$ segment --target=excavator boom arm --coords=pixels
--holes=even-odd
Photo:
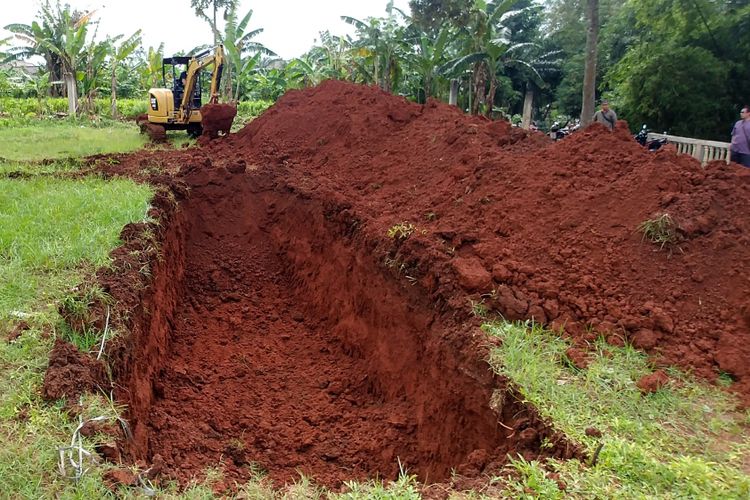
[[[198,56],[192,59],[188,65],[185,86],[180,106],[180,114],[183,121],[187,122],[190,116],[193,91],[194,91],[199,72],[206,67],[213,64],[213,68],[210,89],[211,95],[210,102],[216,102],[218,99],[218,95],[224,60],[224,54],[223,45],[218,45],[213,52]]]

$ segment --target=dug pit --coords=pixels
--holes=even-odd
[[[271,172],[238,170],[233,174],[224,169],[198,169],[185,176],[191,191],[164,231],[160,261],[153,269],[152,284],[131,319],[134,331],[120,351],[114,372],[121,402],[127,404],[133,438],[123,444],[125,455],[134,462],[159,463],[163,475],[183,483],[218,465],[228,480],[246,481],[260,466],[278,483],[293,481],[302,473],[322,484],[337,487],[346,479],[396,478],[401,466],[428,483],[449,479],[452,469],[471,476],[504,462],[507,455],[519,453],[530,459],[549,454],[568,459],[578,453],[563,437],[549,429],[532,408],[524,404],[504,379],[492,374],[471,331],[449,320],[449,314],[436,311],[415,286],[397,280],[383,265],[358,217],[346,205],[304,194],[276,180]]]

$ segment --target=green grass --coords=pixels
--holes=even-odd
[[[101,498],[106,492],[98,471],[90,474],[77,486],[57,475],[57,447],[65,444],[76,425],[60,405],[50,405],[41,400],[40,388],[49,353],[55,336],[64,334],[56,306],[66,297],[68,291],[98,266],[108,265],[108,253],[118,242],[118,236],[123,224],[143,219],[152,193],[150,188],[126,180],[104,181],[100,179],[67,180],[48,177],[36,177],[28,179],[0,179],[0,433],[3,437],[0,449],[0,494],[18,498]],[[93,398],[84,406],[85,416],[114,415],[113,409],[99,398]],[[12,343],[4,341],[8,330],[19,318],[28,321],[33,327]]]
[[[44,306],[55,300],[61,287],[74,285],[76,280],[82,279],[82,272],[106,264],[108,252],[116,242],[122,226],[129,221],[143,219],[151,193],[150,188],[125,180],[113,182],[92,178],[81,180],[66,180],[47,177],[35,177],[28,179],[0,179],[0,320],[7,318],[12,311],[23,311],[33,306]]]
[[[565,351],[570,345],[553,333],[521,324],[493,323],[483,327],[489,334],[502,339],[502,346],[493,350],[491,361],[496,371],[509,377],[518,385],[524,397],[558,428],[574,440],[583,443],[591,454],[599,443],[603,444],[597,465],[591,468],[576,461],[562,462],[552,461],[548,467],[559,472],[567,485],[565,494],[558,489],[556,482],[546,478],[545,471],[540,464],[517,461],[512,466],[522,479],[508,485],[519,497],[560,498],[567,496],[582,498],[750,498],[750,437],[747,432],[748,413],[736,411],[737,401],[730,395],[692,379],[676,370],[669,370],[672,383],[653,394],[643,396],[634,383],[652,370],[645,355],[630,347],[616,348],[601,341],[594,346],[593,362],[586,370],[577,370],[566,361]],[[585,429],[592,426],[604,434],[599,439],[586,436]]]
[[[6,164],[15,161],[33,161],[45,159],[57,159],[105,153],[127,152],[140,148],[145,144],[147,138],[139,133],[139,129],[132,123],[109,122],[103,127],[90,126],[82,122],[65,120],[58,122],[36,122],[32,124],[12,127],[0,127],[0,155]]]

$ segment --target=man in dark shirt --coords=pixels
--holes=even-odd
[[[731,149],[731,160],[746,167],[750,167],[750,108],[746,105],[740,110],[741,120],[737,121],[734,126],[732,132]]]

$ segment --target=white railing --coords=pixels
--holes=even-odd
[[[687,154],[693,157],[705,165],[709,162],[714,161],[724,161],[729,164],[730,158],[730,143],[703,140],[655,133],[648,133],[648,140],[661,139],[666,138],[667,142],[676,146],[678,153]]]

